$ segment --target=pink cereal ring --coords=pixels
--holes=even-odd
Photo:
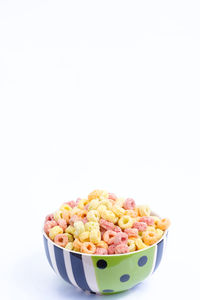
[[[146,223],[147,225],[152,226],[154,223],[154,219],[150,216],[145,216],[141,217],[139,221],[142,222]]]
[[[47,215],[45,219],[45,224],[47,221],[51,221],[54,220],[54,214],[51,214]]]
[[[57,222],[54,220],[50,221],[47,221],[44,225],[44,230],[46,234],[49,234],[49,230],[55,226],[57,226]]]
[[[63,234],[59,234],[55,236],[54,241],[55,243],[62,247],[65,247],[66,246],[68,242],[68,238],[67,235]]]
[[[138,236],[138,229],[136,228],[127,228],[123,231],[129,236],[127,237],[133,237],[137,238]]]
[[[66,220],[65,220],[61,218],[59,218],[57,222],[60,227],[64,230],[68,227],[67,226]]]
[[[103,235],[103,240],[109,245],[113,243],[114,241],[114,237],[116,236],[116,232],[115,232],[111,230],[107,230]]]
[[[78,204],[73,200],[69,201],[65,203],[67,204],[72,208],[73,208]]]
[[[117,245],[122,244],[126,244],[128,240],[128,234],[127,234],[124,232],[120,232],[116,234],[114,238],[114,244]]]
[[[112,244],[108,247],[108,254],[114,254],[115,253],[115,249],[116,245]]]
[[[115,201],[116,199],[117,201],[117,196],[113,193],[109,193],[108,195],[108,199],[111,199]]]
[[[147,228],[147,224],[144,222],[136,222],[133,224],[133,228],[139,229],[137,230],[139,231],[145,231]]]
[[[119,226],[115,226],[113,230],[114,231],[117,233],[122,232],[121,228]]]
[[[108,253],[107,249],[103,248],[101,248],[97,247],[96,250],[95,254],[104,255],[108,254]]]
[[[115,254],[119,254],[128,253],[129,251],[129,247],[125,244],[120,244],[116,246],[115,249]]]
[[[123,206],[124,209],[129,210],[134,209],[136,204],[135,205],[135,200],[131,198],[127,198],[124,203]]]
[[[115,226],[112,222],[106,221],[106,220],[101,218],[99,222],[101,227],[107,230],[113,230]]]

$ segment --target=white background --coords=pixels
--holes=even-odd
[[[0,256],[0,278],[2,299],[58,299],[78,299],[82,294],[82,299],[96,298],[103,299],[148,299],[197,298],[200,272],[199,253],[200,149],[200,34],[199,1],[170,0],[166,1],[65,1],[15,1],[0,0],[0,204],[1,239]],[[116,296],[86,296],[65,283],[55,275],[48,265],[43,248],[41,231],[44,215],[53,211],[64,201],[85,196],[95,188],[103,188],[122,196],[131,196],[139,203],[147,203],[160,215],[172,218],[172,225],[166,255],[160,267],[154,275],[136,288]]]

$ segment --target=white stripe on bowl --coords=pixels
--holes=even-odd
[[[68,251],[63,250],[64,261],[65,263],[65,268],[68,275],[69,279],[73,285],[79,288],[80,290],[80,288],[77,284],[74,278],[74,277],[71,264],[70,255]]]
[[[93,292],[99,293],[98,285],[97,284],[95,271],[92,259],[90,256],[82,255],[82,261],[84,270],[87,283],[90,288]]]
[[[48,241],[48,245],[49,253],[52,265],[55,272],[60,276],[60,274],[58,270],[55,257],[54,248],[54,247],[51,241],[49,239]]]

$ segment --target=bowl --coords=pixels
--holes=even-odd
[[[121,292],[129,289],[133,287],[144,280],[157,269],[162,259],[168,232],[167,229],[161,239],[155,244],[144,249],[129,253],[124,254],[104,255],[91,255],[68,250],[57,245],[43,232],[44,245],[47,258],[52,269],[62,278],[68,283],[85,291],[96,294],[111,294]]]

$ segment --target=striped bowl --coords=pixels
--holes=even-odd
[[[113,255],[92,255],[74,252],[60,247],[50,240],[44,232],[43,233],[44,245],[47,258],[50,265],[55,272],[67,282],[85,291],[89,291],[90,293],[103,294],[111,294],[121,292],[130,289],[145,279],[156,270],[163,256],[163,251],[165,247],[168,232],[166,231],[161,239],[155,244],[147,248],[134,252],[125,254]]]

